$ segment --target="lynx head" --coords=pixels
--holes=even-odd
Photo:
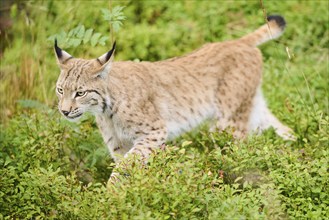
[[[109,105],[110,107],[110,100],[104,95],[107,78],[112,66],[113,56],[115,49],[115,43],[110,51],[99,57],[97,59],[89,60],[74,58],[68,53],[57,46],[57,40],[55,40],[54,50],[57,58],[57,62],[60,68],[60,74],[56,84],[56,93],[59,99],[58,107],[60,112],[69,120],[75,120],[81,117],[84,112],[91,112],[95,114],[104,112]]]

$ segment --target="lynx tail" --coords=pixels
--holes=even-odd
[[[286,23],[283,17],[279,15],[273,15],[267,17],[267,24],[265,24],[255,31],[241,38],[240,40],[249,45],[253,46],[257,46],[270,40],[275,39],[282,35],[284,31],[286,24]]]

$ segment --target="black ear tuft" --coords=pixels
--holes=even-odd
[[[106,55],[106,61],[108,61],[114,52],[115,50],[116,45],[116,41],[114,41],[112,48]]]
[[[57,45],[57,40],[55,37],[54,49],[55,47],[56,54],[59,59],[62,57],[62,51]]]

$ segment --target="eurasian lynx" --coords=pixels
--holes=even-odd
[[[220,130],[229,127],[234,128],[234,135],[240,139],[249,133],[257,133],[272,126],[278,135],[285,139],[293,139],[290,129],[282,124],[268,109],[261,92],[262,65],[262,56],[256,46],[269,40],[280,36],[285,28],[285,20],[280,16],[268,16],[268,23],[262,26],[254,32],[239,39],[220,43],[210,43],[187,55],[157,62],[113,62],[115,43],[110,51],[96,59],[87,60],[75,58],[57,46],[57,41],[55,41],[55,51],[61,72],[57,84],[57,93],[59,100],[59,110],[68,120],[76,120],[85,112],[91,112],[96,116],[96,120],[104,140],[114,160],[118,162],[116,155],[123,155],[136,154],[145,159],[165,142],[195,127],[207,119],[213,119]]]

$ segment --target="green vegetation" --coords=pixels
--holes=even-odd
[[[259,1],[138,1],[118,2],[88,1],[74,1],[66,2],[51,0],[47,1],[21,1],[10,6],[10,14],[13,24],[1,40],[1,47],[6,46],[1,58],[0,111],[1,115],[0,150],[0,219],[195,219],[329,219],[329,213],[329,105],[328,58],[329,36],[328,1],[263,1],[263,8]],[[106,182],[113,168],[113,164],[92,117],[86,116],[78,125],[63,120],[56,109],[55,84],[59,72],[53,52],[52,36],[64,33],[80,41],[64,42],[64,36],[60,45],[76,57],[94,58],[104,53],[111,47],[114,36],[117,42],[116,60],[158,60],[180,55],[189,52],[207,42],[228,40],[239,37],[255,29],[264,22],[264,11],[269,14],[281,14],[286,18],[288,25],[285,33],[280,39],[261,46],[264,57],[264,93],[273,112],[296,132],[297,142],[285,142],[269,130],[259,137],[252,137],[241,143],[233,140],[229,133],[209,133],[205,127],[184,135],[151,158],[146,167],[136,162],[128,165],[120,184],[106,188]],[[117,6],[125,6],[121,15],[122,8],[116,8],[115,17],[106,9]]]

